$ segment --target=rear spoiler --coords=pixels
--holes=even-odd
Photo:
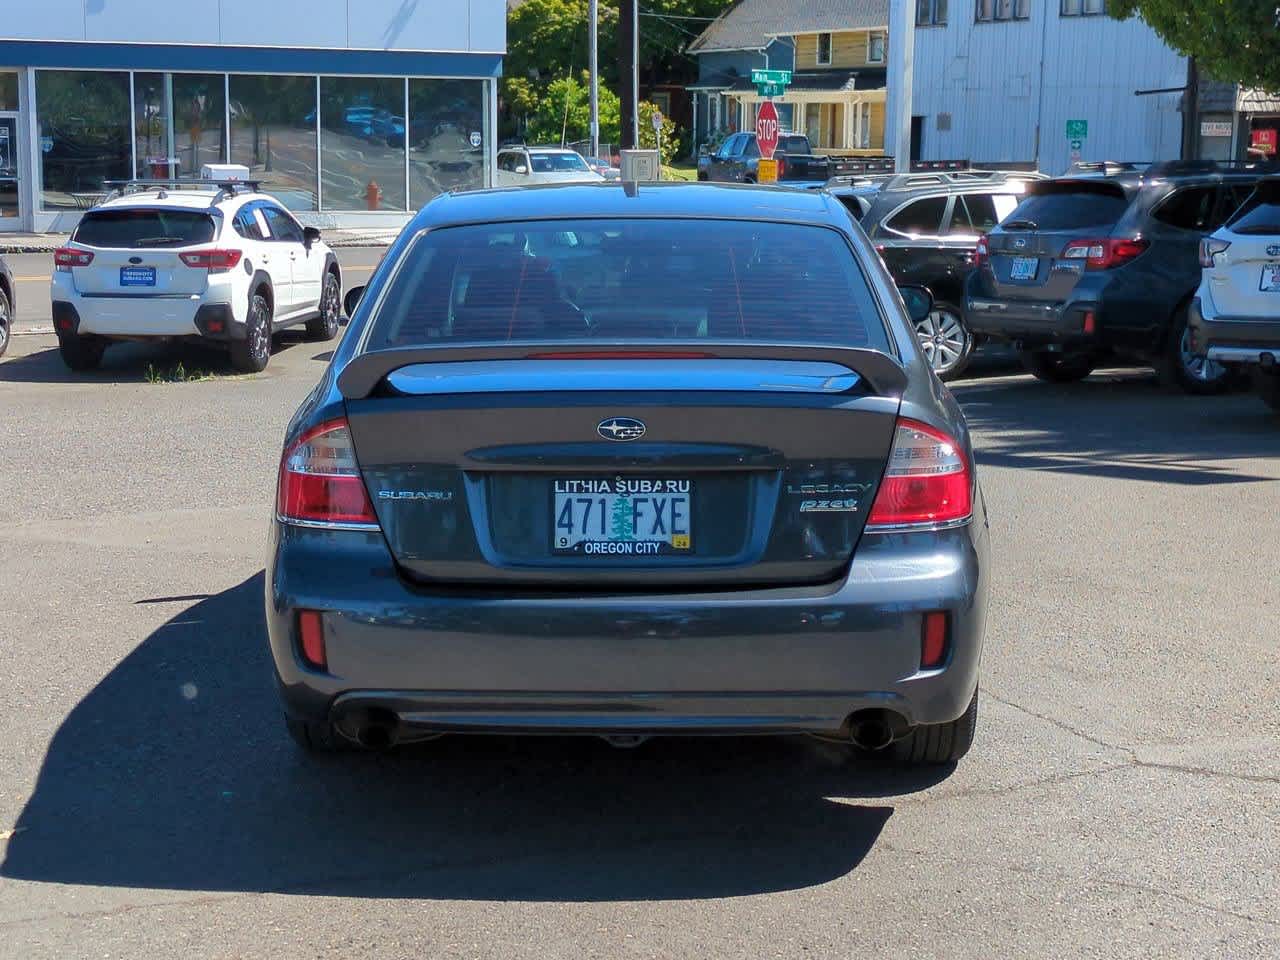
[[[651,341],[561,341],[513,345],[504,343],[384,349],[363,353],[352,359],[339,374],[337,384],[345,400],[368,398],[389,374],[405,366],[419,364],[528,359],[615,359],[631,357],[655,359],[734,359],[818,361],[839,364],[855,372],[879,396],[900,396],[908,383],[905,369],[896,359],[877,350],[826,345],[773,345],[750,342]]]

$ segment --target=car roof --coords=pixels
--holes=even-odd
[[[93,207],[93,211],[141,208],[169,208],[204,211],[254,200],[272,199],[265,194],[241,192],[232,194],[216,189],[186,189],[166,190],[159,187],[109,198]]]
[[[622,182],[617,180],[597,183],[539,184],[503,189],[447,193],[432,200],[415,217],[408,230],[473,223],[499,223],[528,220],[603,218],[658,218],[756,220],[783,222],[818,222],[847,229],[849,219],[843,207],[819,190],[794,189],[785,187],[697,182]]]

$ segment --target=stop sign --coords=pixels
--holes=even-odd
[[[761,105],[756,119],[755,128],[757,143],[761,156],[766,159],[771,159],[777,147],[779,139],[779,124],[777,112],[772,101],[765,100]]]

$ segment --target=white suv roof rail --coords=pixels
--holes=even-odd
[[[124,180],[107,180],[103,182],[107,192],[102,202],[124,196],[156,190],[161,193],[183,190],[205,190],[215,188],[215,194],[210,203],[212,207],[226,197],[235,195],[238,191],[256,193],[260,191],[261,181],[255,180],[208,179],[192,178],[136,178]]]

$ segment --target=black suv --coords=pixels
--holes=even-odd
[[[1187,328],[1188,308],[1200,280],[1199,244],[1202,237],[1220,226],[1251,192],[1260,175],[1260,170],[1201,161],[1148,164],[1108,163],[1078,165],[1067,177],[1030,184],[1026,198],[979,246],[974,270],[967,281],[966,316],[972,332],[1013,342],[1028,370],[1043,381],[1066,382],[1084,378],[1108,355],[1152,364],[1165,381],[1197,394],[1217,393],[1229,386],[1232,372],[1195,354]]]
[[[962,309],[964,279],[971,267],[978,240],[1014,210],[1023,199],[1028,183],[1044,178],[1037,173],[974,171],[909,173],[887,177],[833,180],[826,189],[843,202],[874,244],[897,283],[926,286],[935,297],[935,308],[915,329],[925,355],[941,379],[958,378],[969,364],[976,342],[966,326]]]

